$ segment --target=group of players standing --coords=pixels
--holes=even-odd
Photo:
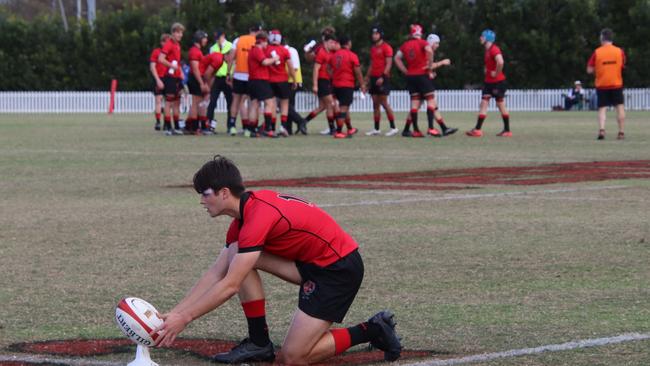
[[[370,65],[364,78],[358,56],[351,50],[352,42],[348,36],[336,36],[333,27],[326,27],[321,31],[321,42],[312,41],[303,47],[305,60],[313,64],[313,92],[319,97],[319,105],[303,119],[294,109],[296,90],[303,85],[297,49],[287,45],[279,30],[275,29],[268,33],[258,25],[250,27],[248,34],[240,36],[231,43],[227,41],[223,31],[215,31],[215,43],[209,54],[204,55],[202,49],[207,46],[208,36],[204,31],[196,31],[193,36],[193,45],[188,52],[189,66],[187,84],[192,101],[183,131],[180,127],[180,97],[184,76],[181,70],[181,41],[185,28],[177,22],[171,27],[171,34],[161,35],[161,48],[153,51],[150,60],[150,70],[155,80],[154,93],[156,97],[156,130],[159,130],[163,95],[165,100],[163,130],[167,135],[194,134],[212,134],[214,130],[214,109],[220,93],[224,93],[228,106],[227,132],[237,136],[236,119],[241,114],[243,134],[248,137],[266,136],[271,137],[293,135],[293,122],[297,125],[296,133],[307,134],[307,123],[325,110],[328,127],[320,133],[338,138],[350,138],[359,131],[352,126],[349,112],[356,84],[360,87],[362,99],[367,91],[372,95],[374,128],[365,134],[369,136],[380,135],[381,107],[385,110],[390,127],[384,136],[393,136],[399,133],[389,101],[391,71],[393,64],[404,74],[411,101],[411,108],[401,135],[407,137],[425,137],[418,125],[418,112],[423,102],[427,105],[428,135],[436,137],[449,136],[458,130],[446,125],[437,105],[434,83],[437,68],[452,64],[448,58],[435,62],[435,52],[440,44],[440,38],[433,33],[423,40],[422,26],[415,24],[410,25],[409,39],[403,43],[396,53],[384,38],[384,31],[378,26],[372,28],[372,46],[370,50]],[[485,30],[479,38],[485,49],[485,83],[476,127],[465,134],[472,137],[481,137],[489,100],[494,97],[503,119],[504,129],[498,136],[510,137],[509,117],[504,98],[506,92],[503,55],[495,43],[496,35],[492,30]],[[262,103],[264,122],[259,127],[258,116]],[[276,114],[279,108],[281,125],[276,129]],[[435,128],[434,123],[439,124],[440,130]]]

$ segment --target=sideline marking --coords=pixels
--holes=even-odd
[[[514,196],[555,193],[562,193],[586,191],[591,191],[617,189],[629,188],[629,186],[604,186],[602,187],[570,188],[564,189],[541,190],[527,191],[516,191],[480,194],[461,194],[447,195],[439,197],[433,197],[429,198],[423,197],[388,200],[363,201],[346,203],[322,204],[317,205],[322,208],[337,207],[362,206],[377,205],[383,205],[409,203],[420,202],[428,202],[448,200],[461,200],[468,199],[491,198],[499,197]]]
[[[37,364],[44,363],[48,363],[57,365],[76,366],[124,366],[125,362],[103,361],[84,358],[73,359],[71,358],[61,358],[33,355],[25,355],[21,354],[9,355],[4,355],[0,354],[0,362],[20,362]],[[125,361],[130,362],[132,361]]]
[[[540,354],[546,352],[556,352],[584,348],[601,346],[632,341],[646,340],[650,339],[650,333],[626,333],[617,336],[604,338],[590,339],[569,342],[558,344],[547,345],[533,348],[516,349],[507,351],[468,356],[460,358],[443,360],[435,360],[406,364],[403,366],[449,366],[469,363],[490,361],[501,358],[508,358],[526,355],[531,355]]]
[[[527,355],[534,355],[546,352],[557,352],[585,348],[602,346],[627,342],[646,340],[650,339],[650,333],[627,333],[616,336],[601,338],[574,341],[558,344],[547,345],[531,348],[515,349],[501,352],[487,353],[452,359],[438,360],[433,360],[407,364],[403,366],[450,366],[471,363],[484,362],[502,358],[509,358]],[[19,362],[65,364],[72,366],[81,366],[85,365],[94,366],[120,366],[125,363],[119,362],[93,360],[81,358],[77,359],[48,357],[33,355],[0,355],[0,362]]]

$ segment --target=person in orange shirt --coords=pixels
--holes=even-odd
[[[606,110],[608,106],[615,106],[617,113],[617,118],[619,130],[617,138],[620,140],[624,139],[624,125],[625,117],[622,72],[625,66],[626,57],[624,51],[620,48],[613,45],[613,30],[606,28],[601,31],[600,38],[601,46],[594,51],[587,64],[587,73],[595,74],[595,84],[597,92],[598,106],[599,127],[598,140],[605,140],[605,132]]]
[[[236,124],[236,119],[242,104],[246,104],[249,92],[248,83],[249,78],[248,61],[248,55],[250,51],[256,44],[256,36],[262,29],[261,25],[255,24],[249,28],[249,34],[240,36],[233,41],[232,49],[227,58],[228,66],[226,83],[232,88],[233,96],[231,107],[229,113],[229,117],[227,125],[230,131]],[[249,121],[248,114],[253,109],[257,110],[257,103],[249,99],[249,107],[246,115],[243,114],[244,108],[242,108],[242,123],[246,137],[251,137],[250,131],[257,127],[257,121]]]

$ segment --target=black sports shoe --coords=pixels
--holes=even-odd
[[[459,130],[456,128],[452,128],[450,127],[443,131],[443,136],[448,136],[453,134],[457,132]]]
[[[600,129],[598,135],[597,140],[604,140],[605,138],[605,131],[604,129]]]
[[[161,126],[160,122],[156,122],[154,128],[156,131],[160,131],[161,130]]]
[[[403,130],[402,134],[400,134],[404,137],[411,137],[411,131],[409,130]]]
[[[214,362],[230,364],[246,362],[273,362],[275,359],[274,347],[272,342],[269,342],[268,345],[261,347],[254,344],[249,338],[245,338],[236,346],[232,348],[229,352],[216,354],[210,358]]]
[[[394,361],[400,358],[402,346],[395,330],[394,314],[387,309],[376,314],[368,320],[368,323],[374,324],[378,326],[380,330],[379,334],[370,341],[371,346],[384,351],[384,359],[387,361]]]

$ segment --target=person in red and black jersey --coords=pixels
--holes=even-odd
[[[434,92],[433,85],[429,78],[429,74],[433,69],[433,53],[431,47],[426,41],[422,39],[422,26],[413,23],[410,27],[410,38],[401,46],[394,59],[397,67],[402,73],[406,75],[407,86],[411,97],[411,107],[410,114],[414,132],[410,133],[408,124],[404,127],[403,136],[421,137],[425,136],[420,131],[417,123],[418,111],[422,103],[422,99],[426,100],[427,106],[427,115],[429,123],[432,127],[435,109]],[[431,127],[428,132],[432,134]],[[405,60],[407,65],[403,65]]]
[[[295,73],[290,54],[288,49],[282,45],[282,36],[279,30],[275,29],[270,31],[269,38],[269,44],[266,48],[265,53],[267,57],[279,57],[278,61],[269,66],[270,77],[269,80],[271,88],[275,97],[280,100],[280,110],[281,120],[280,135],[287,137],[289,134],[288,118],[289,108],[289,99],[291,95],[291,91],[297,87],[295,82],[290,85],[288,81],[290,76],[295,80]],[[272,125],[275,126],[276,117],[274,109],[272,117]]]
[[[325,47],[326,39],[330,37],[335,37],[335,28],[331,26],[325,26],[321,31],[321,41],[317,42],[313,40],[309,43],[305,45],[303,49],[305,52],[304,56],[306,61],[310,63],[315,62],[316,57],[321,48]]]
[[[352,127],[349,117],[349,108],[353,101],[353,96],[355,84],[355,76],[360,85],[361,92],[365,93],[366,89],[363,78],[358,57],[351,49],[352,44],[350,38],[346,36],[341,36],[338,41],[341,47],[330,58],[329,62],[332,72],[332,84],[334,93],[339,104],[339,111],[337,117],[337,128],[333,138],[343,138],[350,137],[359,131]],[[344,123],[347,128],[347,134],[343,134],[342,130]]]
[[[158,131],[161,129],[160,122],[162,107],[162,100],[164,92],[164,84],[162,80],[167,73],[167,68],[162,64],[157,61],[161,52],[162,48],[171,35],[166,33],[161,35],[160,40],[160,47],[153,50],[149,59],[149,70],[154,80],[154,84],[152,89],[155,99],[155,130]]]
[[[431,47],[433,52],[432,57],[433,61],[432,65],[432,69],[429,73],[429,77],[435,89],[435,83],[434,81],[437,76],[436,70],[441,67],[451,65],[451,59],[446,58],[436,62],[435,59],[435,54],[440,45],[440,37],[436,34],[429,34],[427,37],[427,42]],[[457,132],[458,128],[447,127],[439,110],[436,96],[434,93],[434,103],[435,107],[434,112],[434,120],[440,125],[442,133],[440,133],[433,128],[433,124],[431,121],[429,127],[430,134],[436,137],[448,136]]]
[[[268,34],[263,31],[256,34],[256,44],[250,51],[248,57],[249,78],[248,85],[248,92],[252,102],[256,101],[259,108],[259,103],[264,102],[264,127],[262,133],[269,137],[275,137],[275,125],[272,117],[275,112],[275,99],[270,84],[270,66],[279,61],[279,56],[273,57],[266,56],[265,50],[268,45]],[[258,108],[252,107],[249,116],[249,121],[257,121]],[[251,130],[251,136],[256,136],[257,131]],[[255,130],[258,126],[251,126]]]
[[[319,106],[313,110],[305,117],[305,121],[309,122],[325,109],[328,125],[328,129],[321,132],[323,134],[335,134],[334,122],[335,104],[332,96],[331,77],[329,66],[329,61],[333,52],[337,51],[339,46],[333,35],[324,35],[323,47],[319,49],[314,61],[314,67],[312,75],[312,79],[313,83],[312,90],[319,98]]]
[[[175,134],[180,135],[182,132],[179,126],[180,112],[180,94],[182,87],[183,73],[181,69],[181,48],[180,43],[185,29],[183,25],[179,23],[174,23],[171,28],[171,37],[164,45],[157,61],[168,68],[168,72],[163,79],[165,96],[165,109],[164,126],[165,134],[170,135]],[[174,130],[171,125],[173,115]]]
[[[487,116],[487,111],[490,98],[494,97],[498,108],[502,117],[504,128],[497,136],[504,137],[511,137],[509,112],[506,107],[505,102],[506,86],[505,82],[506,78],[503,72],[504,64],[504,59],[500,48],[495,44],[496,36],[495,32],[489,29],[485,29],[480,36],[480,41],[485,50],[484,55],[485,71],[484,87],[482,93],[482,98],[480,106],[479,114],[475,128],[466,132],[466,135],[473,137],[481,137],[483,134],[481,130],[483,123]]]
[[[200,29],[193,34],[193,44],[188,53],[190,71],[187,84],[192,100],[186,122],[186,127],[187,132],[200,134],[202,130],[206,134],[211,134],[210,127],[206,126],[207,118],[207,108],[202,103],[204,97],[209,91],[208,86],[204,83],[200,66],[202,60],[204,56],[202,49],[207,45],[208,39],[208,34]]]
[[[203,134],[210,134],[214,133],[211,129],[210,120],[207,116],[206,105],[208,105],[208,110],[212,95],[211,95],[210,91],[214,90],[213,88],[216,78],[217,80],[216,73],[223,64],[224,60],[224,55],[218,52],[214,52],[203,56],[199,65],[199,71],[202,79],[207,88],[208,92],[204,93],[202,102],[198,105],[202,108],[199,110],[203,113],[199,116],[205,116],[203,119]]]
[[[399,131],[395,125],[393,110],[388,102],[388,97],[390,93],[390,81],[393,53],[393,49],[384,39],[384,32],[381,27],[375,26],[372,30],[372,39],[373,45],[370,50],[370,66],[366,78],[373,103],[373,109],[374,129],[365,134],[369,136],[377,135],[381,134],[380,128],[381,110],[382,106],[385,111],[390,125],[390,129],[385,136],[395,136]]]
[[[269,337],[265,311],[265,297],[259,270],[264,271],[300,287],[297,308],[279,354],[279,364],[293,365],[320,362],[343,352],[352,346],[368,342],[384,351],[384,358],[392,362],[400,357],[401,345],[394,328],[393,313],[382,310],[367,321],[348,328],[331,328],[332,324],[342,322],[356,295],[363,279],[364,265],[355,240],[339,226],[331,216],[314,204],[300,198],[268,190],[245,191],[240,172],[230,160],[218,156],[205,164],[194,176],[194,188],[201,196],[200,201],[211,217],[228,216],[233,218],[226,236],[226,246],[216,260],[177,306],[162,316],[164,323],[151,332],[160,334],[156,346],[170,346],[190,322],[219,307],[232,297],[238,295],[248,323],[249,336],[229,352],[215,355],[212,359],[217,362],[234,363],[253,361],[272,361],[275,357],[273,345]]]
[[[211,91],[216,78],[216,72],[223,65],[224,59],[224,55],[218,52],[214,52],[204,56],[203,57],[200,64],[200,72],[202,76],[204,82],[208,87]],[[210,100],[211,96],[208,96],[207,100]]]

